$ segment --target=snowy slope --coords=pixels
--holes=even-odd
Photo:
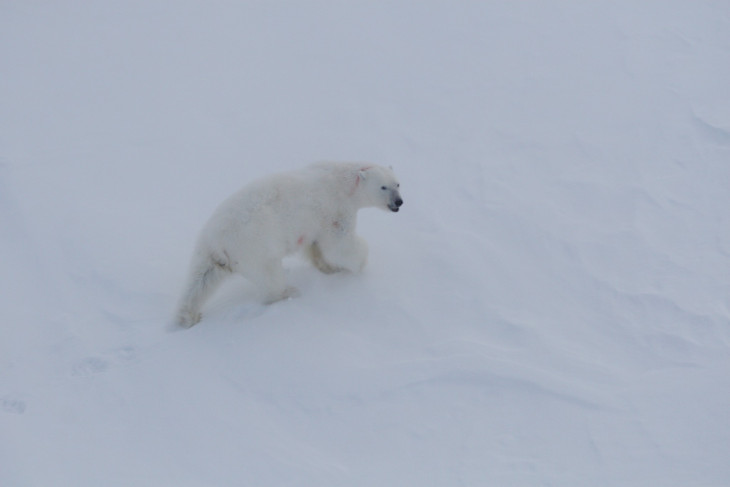
[[[730,6],[715,1],[577,2],[323,2],[67,2],[10,0],[0,3],[0,324],[0,484],[11,486],[77,485],[464,486],[602,485],[723,486],[730,480]],[[372,248],[365,274],[323,276],[295,258],[288,262],[290,280],[302,291],[301,297],[266,308],[253,303],[248,282],[232,280],[211,302],[200,325],[177,334],[166,331],[198,229],[219,201],[254,177],[321,159],[367,160],[395,166],[406,205],[398,215],[363,209],[359,229]]]

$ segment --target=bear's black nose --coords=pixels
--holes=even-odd
[[[402,206],[403,202],[404,201],[400,198],[396,199],[394,203],[395,203],[396,207],[398,207]]]

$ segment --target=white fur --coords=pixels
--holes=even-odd
[[[224,277],[233,272],[240,273],[256,285],[264,302],[270,303],[293,296],[298,292],[287,285],[281,258],[301,250],[321,272],[330,273],[342,270],[357,272],[365,266],[368,252],[367,243],[355,233],[357,210],[366,207],[378,207],[396,212],[402,203],[396,179],[391,169],[371,164],[345,163],[317,163],[299,170],[273,175],[248,185],[223,202],[203,228],[192,258],[190,276],[178,309],[177,322],[187,328],[201,320],[200,308]]]

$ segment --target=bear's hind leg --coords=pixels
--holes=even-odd
[[[230,269],[225,262],[223,263],[215,261],[209,257],[205,257],[192,265],[186,290],[178,306],[177,323],[181,326],[188,328],[198,323],[201,318],[200,308],[208,297],[213,293],[220,283],[223,278],[230,273]]]

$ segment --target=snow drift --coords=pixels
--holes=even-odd
[[[123,3],[11,2],[0,5],[0,261],[2,265],[0,358],[0,482],[4,485],[516,485],[727,485],[730,481],[730,293],[730,8],[719,2],[341,2],[127,2]],[[323,276],[295,258],[288,263],[289,276],[303,296],[267,308],[253,303],[248,282],[233,281],[216,296],[200,325],[186,332],[166,332],[197,230],[220,200],[257,176],[322,159],[367,160],[396,167],[408,205],[394,218],[361,211],[360,231],[371,243],[370,264],[363,275]]]

